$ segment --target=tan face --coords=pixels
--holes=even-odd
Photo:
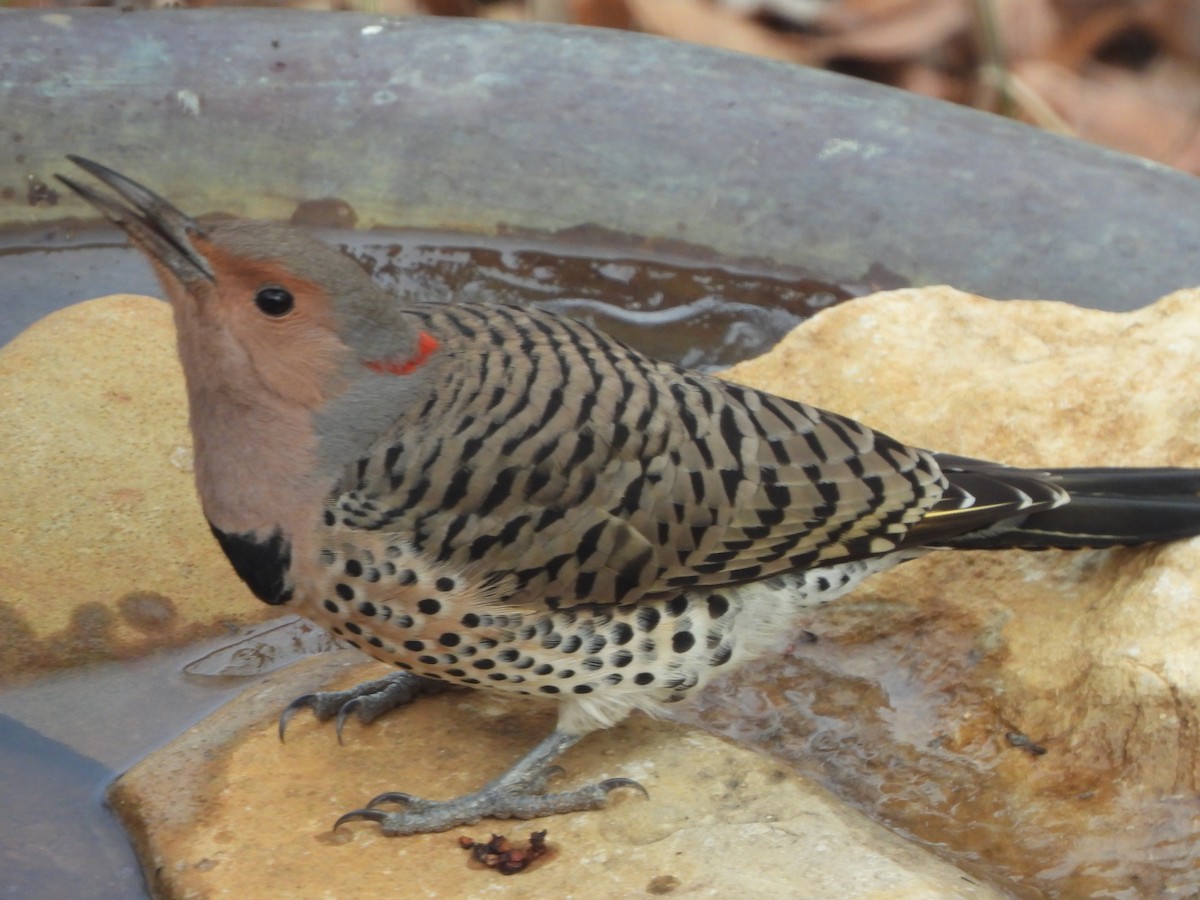
[[[193,247],[210,263],[216,278],[186,293],[176,279],[159,269],[179,318],[180,352],[192,378],[199,370],[208,387],[238,396],[255,395],[261,403],[263,389],[278,400],[313,410],[341,389],[338,373],[350,352],[336,334],[330,296],[320,286],[289,271],[280,262],[242,258],[203,235],[192,236]]]

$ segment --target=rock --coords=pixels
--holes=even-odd
[[[701,700],[700,717],[817,773],[873,813],[1018,887],[1066,896],[1187,895],[1197,892],[1200,680],[1194,649],[1200,639],[1200,540],[1163,547],[1067,553],[938,553],[871,580],[851,597],[804,624],[817,638],[748,668]],[[383,893],[472,896],[495,890],[496,873],[470,868],[455,835],[486,839],[494,829],[518,839],[547,826],[555,854],[502,884],[514,896],[605,896],[662,892],[759,896],[989,896],[991,890],[870,822],[770,761],[684,729],[635,719],[584,742],[564,759],[571,781],[623,774],[641,779],[652,801],[623,792],[608,811],[527,823],[487,823],[443,835],[385,840],[366,822],[328,832],[335,816],[390,788],[446,797],[479,785],[549,729],[548,713],[471,693],[429,698],[366,729],[350,723],[345,746],[303,714],[294,721],[286,745],[274,738],[275,718],[288,700],[329,676],[324,658],[269,677],[231,706],[136,767],[116,784],[113,801],[134,833],[150,878],[165,896],[218,894],[311,896]],[[1200,354],[1200,292],[1182,292],[1135,313],[1113,314],[1042,302],[993,302],[944,288],[893,292],[830,309],[795,331],[772,354],[736,368],[730,377],[848,414],[912,443],[1024,465],[1200,465],[1200,391],[1189,390]],[[78,360],[123,375],[156,353],[146,336],[148,315],[169,349],[169,322],[162,307],[126,298],[64,352],[65,339],[37,327],[0,355],[0,413],[21,452],[0,513],[30,523],[29,509],[101,509],[107,517],[56,520],[74,550],[99,564],[63,567],[59,540],[20,526],[21,563],[0,573],[19,588],[4,627],[46,653],[51,645],[108,654],[131,652],[158,630],[173,638],[222,618],[256,611],[204,531],[187,473],[170,468],[171,452],[183,445],[182,396],[154,401],[177,420],[164,438],[161,414],[127,414],[122,395],[148,399],[177,375],[166,351],[162,367],[109,381],[77,376]],[[77,636],[68,617],[42,611],[50,581],[65,598],[84,598],[84,615],[114,623],[101,641]],[[190,599],[167,618],[136,592],[215,599],[207,613]],[[94,434],[123,415],[113,432],[138,443],[115,452]],[[35,489],[52,475],[64,486],[57,500]],[[70,392],[82,380],[94,399],[71,406]],[[62,373],[41,399],[31,399],[48,372]],[[86,473],[100,456],[107,476]],[[146,476],[127,460],[150,459]],[[156,388],[133,396],[125,384]]]
[[[81,303],[41,320],[0,351],[0,470],[0,520],[5,524],[5,548],[0,557],[0,634],[0,678],[96,660],[140,655],[154,648],[185,643],[265,614],[239,582],[207,530],[193,487],[182,373],[175,356],[173,327],[168,305],[151,298],[124,296]]]
[[[792,331],[772,352],[730,369],[727,377],[833,410],[879,428],[908,443],[1027,465],[1200,465],[1200,391],[1186,389],[1195,378],[1200,341],[1200,291],[1182,291],[1128,314],[1097,311],[1052,301],[994,301],[942,287],[885,292],[829,308]]]
[[[1064,895],[1190,895],[1200,888],[1196,793],[1200,785],[1200,539],[1163,546],[1105,551],[934,554],[878,577],[807,626],[819,642],[796,648],[788,663],[766,662],[734,684],[745,693],[811,699],[807,724],[775,725],[793,757],[812,757],[849,794],[921,837],[969,852],[1021,880]],[[852,416],[909,443],[1021,465],[1200,465],[1200,291],[1180,291],[1142,310],[1117,315],[1048,302],[989,301],[943,287],[877,295],[830,309],[794,331],[772,353],[734,368],[728,377]],[[717,691],[703,719],[736,728]],[[826,730],[819,739],[839,753],[811,753],[817,712]],[[892,788],[874,793],[860,786],[877,776],[890,778]],[[910,791],[908,779],[938,786],[937,792]]]
[[[296,692],[311,689],[339,670],[338,688],[388,670],[374,664],[345,666],[327,658],[313,658],[267,679],[120,778],[109,800],[130,829],[155,896],[325,897],[330,896],[481,897],[500,891],[507,897],[608,897],[676,894],[680,896],[956,898],[1003,896],[839,803],[831,795],[764,756],[690,729],[637,717],[586,740],[565,755],[563,786],[619,775],[634,777],[650,791],[649,803],[634,791],[617,791],[605,811],[551,817],[534,822],[489,821],[439,834],[385,839],[371,822],[354,822],[330,831],[336,817],[385,790],[407,790],[433,797],[454,796],[481,785],[544,736],[554,723],[550,706],[462,691],[423,699],[368,726],[349,721],[343,747],[337,744],[332,725],[298,713],[281,744],[275,727],[278,714]],[[518,842],[545,828],[552,853],[510,878],[474,863],[457,842],[461,834],[485,842],[496,831]]]

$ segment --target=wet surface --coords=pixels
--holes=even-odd
[[[356,231],[326,227],[313,229],[322,238],[345,249],[399,296],[441,301],[534,304],[583,319],[656,356],[696,368],[717,368],[766,352],[786,332],[812,313],[852,296],[902,284],[897,278],[877,268],[835,284],[766,260],[721,258],[703,249],[676,242],[652,242],[586,227],[549,235],[522,233],[493,236],[408,231]],[[108,293],[145,293],[156,297],[160,291],[142,257],[115,230],[68,222],[0,234],[0,295],[11,299],[0,312],[0,342],[4,342],[51,310]]]
[[[999,666],[979,628],[947,611],[849,601],[809,620],[778,651],[715,683],[692,702],[672,709],[673,716],[772,755],[833,790],[856,808],[939,854],[977,878],[1021,898],[1197,896],[1200,880],[1196,865],[1200,800],[1193,794],[1153,796],[1107,771],[1088,784],[1055,778],[1055,755],[999,717],[989,682]],[[334,646],[302,619],[291,617],[265,624],[241,639],[224,638],[152,658],[45,676],[22,688],[0,691],[0,768],[5,774],[2,800],[24,823],[0,840],[3,882],[13,896],[57,898],[65,894],[101,898],[135,896],[142,884],[123,836],[101,805],[101,790],[121,771],[263,674]],[[79,871],[87,866],[101,875],[87,883],[94,893],[77,893]],[[50,846],[35,836],[55,835]]]
[[[124,900],[145,895],[140,869],[123,831],[103,804],[104,789],[126,768],[220,706],[242,688],[246,682],[188,678],[182,671],[187,662],[230,641],[226,638],[138,660],[104,663],[42,676],[33,681],[0,687],[0,809],[4,809],[7,825],[0,834],[0,896],[45,900],[73,897],[88,900]]]
[[[458,246],[449,245],[440,234],[435,245],[424,235],[387,245],[369,244],[350,249],[380,281],[401,294],[442,301],[529,303],[583,320],[660,358],[694,368],[718,368],[765,352],[794,326],[817,311],[852,296],[856,286],[833,285],[796,270],[781,269],[764,260],[718,260],[686,245],[643,242],[595,229],[577,229],[538,240],[534,235],[512,235],[489,247],[471,246],[469,238]]]
[[[0,808],[4,809],[6,825],[0,844],[0,895],[7,897],[42,898],[79,897],[88,900],[116,900],[136,896],[141,883],[138,865],[130,846],[99,800],[105,785],[116,776],[112,769],[0,712]]]
[[[1116,310],[1142,305],[1178,287],[1200,283],[1200,180],[997,116],[825,72],[628,32],[428,17],[386,19],[367,13],[318,17],[303,11],[231,8],[130,11],[79,9],[13,11],[0,29],[0,76],[6,99],[0,130],[0,222],[43,220],[84,211],[53,179],[70,151],[116,166],[193,213],[216,209],[275,218],[289,217],[299,200],[346,202],[362,223],[493,230],[500,222],[548,229],[592,221],[623,232],[680,237],[734,254],[763,254],[837,277],[854,276],[879,261],[919,284],[947,283],[991,297],[1050,297]]]
[[[956,619],[952,612],[849,600],[813,619],[780,654],[755,661],[709,687],[695,703],[673,712],[673,718],[705,728],[775,756],[834,791],[846,801],[979,878],[1019,897],[1200,897],[1200,799],[1194,793],[1157,794],[1107,768],[1086,780],[1060,776],[1056,747],[1049,750],[1001,718],[996,704],[1002,651],[990,646],[977,624]]]

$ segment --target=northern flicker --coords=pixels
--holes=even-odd
[[[432,687],[463,685],[558,701],[555,731],[505,773],[473,794],[443,802],[390,792],[337,820],[371,819],[388,835],[435,831],[491,817],[526,817],[601,807],[614,787],[641,787],[620,777],[560,794],[544,791],[552,760],[582,737],[639,709],[651,714],[764,650],[798,613],[836,599],[869,575],[938,548],[1075,548],[1164,541],[1200,533],[1200,469],[1019,469],[910,447],[845,417],[651,359],[579,322],[528,308],[432,303],[387,294],[346,256],[299,231],[276,224],[236,220],[200,225],[148,189],[97,163],[69,158],[115,192],[119,200],[65,177],[64,182],[125,231],[152,263],[173,308],[189,403],[198,493],[214,536],[257,598],[313,619],[397,672],[349,691],[311,694],[291,704],[280,723],[305,706],[324,718],[358,712],[366,721]]]

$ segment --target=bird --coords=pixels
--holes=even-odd
[[[388,836],[440,831],[488,818],[528,818],[602,808],[618,788],[648,793],[633,779],[616,777],[562,792],[547,789],[563,750],[636,710],[658,715],[720,674],[763,654],[793,621],[851,591],[866,578],[934,550],[1100,548],[1182,539],[1200,533],[1200,468],[1022,468],[914,447],[844,416],[654,359],[579,321],[526,306],[425,301],[389,293],[341,251],[290,225],[238,219],[199,223],[137,181],[74,154],[67,158],[109,191],[61,174],[57,178],[119,227],[148,259],[172,308],[194,442],[196,489],[211,531],[234,569],[258,600],[313,620],[393,671],[356,687],[299,696],[280,716],[280,735],[298,709],[341,724],[353,712],[366,722],[425,693],[459,685],[558,704],[553,731],[502,774],[464,796],[439,801],[392,790],[339,817],[334,826],[367,819]]]

